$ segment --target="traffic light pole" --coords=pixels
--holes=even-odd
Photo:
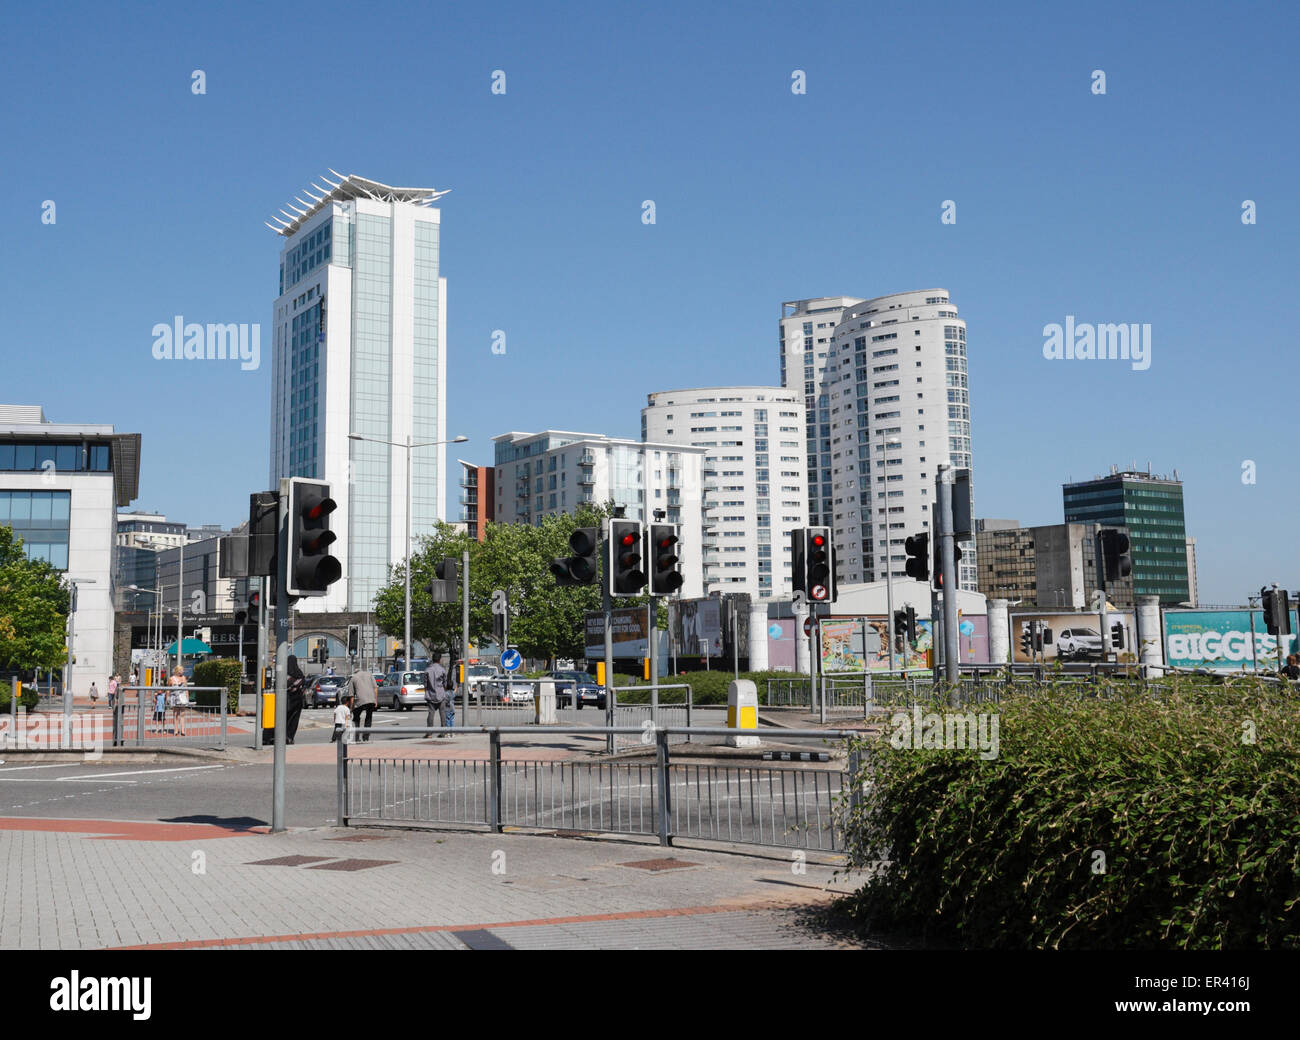
[[[267,608],[268,582],[266,576],[259,576],[257,635],[257,668],[254,685],[255,699],[255,722],[252,747],[256,749],[261,746],[263,735],[263,699],[265,672],[267,656]]]
[[[288,607],[289,529],[290,480],[282,477],[280,489],[280,525],[277,556],[279,571],[276,582],[276,634],[275,729],[274,733],[272,833],[285,831],[285,782],[287,727],[287,661],[289,653],[289,611]]]
[[[658,728],[658,663],[656,642],[657,628],[657,612],[655,595],[651,592],[648,596],[647,614],[648,618],[647,632],[648,640],[648,651],[651,693],[651,721],[654,726]]]
[[[953,526],[953,494],[954,472],[950,464],[942,463],[938,466],[937,487],[939,503],[940,547],[943,570],[945,577],[943,612],[943,634],[945,678],[950,683],[956,683],[958,679],[959,654],[957,620],[957,592],[959,581],[955,566],[955,542]]]
[[[888,644],[889,670],[893,671],[895,667],[895,644],[894,603],[892,593],[892,562],[889,555],[888,534],[886,534],[886,572]],[[864,667],[869,671],[869,667],[866,662],[865,647],[864,641]],[[865,641],[865,621],[864,623],[864,639]]]
[[[1287,636],[1282,634],[1285,629],[1289,629],[1289,596],[1279,596],[1279,587],[1275,581],[1271,586],[1273,595],[1273,610],[1277,628],[1279,633],[1275,638],[1277,658],[1277,670],[1281,675],[1284,664],[1284,648],[1287,641]]]
[[[1096,535],[1097,572],[1099,591],[1099,620],[1103,662],[1109,662],[1111,648],[1106,593],[1106,565],[1102,531],[1099,524]]]
[[[469,705],[468,660],[470,637],[470,587],[469,583],[470,555],[468,550],[463,550],[462,557],[462,650],[461,695],[462,703],[461,726],[468,726]]]
[[[604,567],[602,577],[602,585],[604,649],[606,728],[612,727],[614,716],[612,614],[612,598],[610,587],[613,571],[613,556],[614,550],[611,525],[607,516],[601,522]],[[613,755],[615,738],[613,733],[607,733],[607,753]]]

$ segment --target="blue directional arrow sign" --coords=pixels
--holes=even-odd
[[[518,650],[514,649],[508,649],[502,652],[500,659],[501,664],[504,669],[511,672],[519,669],[522,663],[522,658]]]

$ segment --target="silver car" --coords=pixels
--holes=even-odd
[[[484,684],[484,699],[490,703],[494,702],[506,704],[532,703],[534,699],[534,684],[529,681],[499,677]]]
[[[377,690],[378,707],[390,707],[396,710],[411,711],[414,707],[425,705],[425,673],[412,671],[389,673]]]

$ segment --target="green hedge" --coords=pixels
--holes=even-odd
[[[696,705],[726,704],[729,686],[736,676],[729,668],[689,671],[682,675],[668,675],[661,677],[660,684],[690,684],[694,701]],[[739,678],[753,681],[756,686],[760,705],[764,702],[767,680],[771,678],[788,680],[797,677],[797,673],[786,671],[764,671],[760,672],[741,672]],[[620,703],[640,703],[649,701],[649,691],[634,691],[619,697]],[[620,675],[616,675],[615,686],[646,685],[645,680],[639,676]]]
[[[975,750],[912,750],[899,746],[912,730],[895,714],[878,738],[862,743],[863,766],[853,781],[861,802],[845,814],[849,868],[876,871],[856,894],[839,905],[863,927],[980,948],[1300,948],[1300,713],[1294,693],[1253,680],[1218,686],[1173,680],[1157,698],[1116,689],[1082,697],[1048,685],[1040,693],[973,707],[997,713],[999,753],[991,760]]]
[[[217,658],[198,663],[194,666],[192,683],[196,686],[207,686],[222,687],[226,688],[228,712],[235,713],[239,708],[240,678],[240,662],[236,659]],[[215,690],[194,692],[191,697],[196,706],[215,707],[219,705],[219,693]]]
[[[19,698],[19,707],[30,711],[35,709],[39,702],[39,694],[36,688],[30,685],[25,685],[22,693]],[[11,710],[12,688],[8,682],[0,682],[0,713],[7,713]]]

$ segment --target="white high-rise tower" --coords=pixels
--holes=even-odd
[[[329,481],[338,507],[330,523],[338,538],[333,551],[343,565],[343,577],[325,598],[312,601],[313,609],[365,611],[386,579],[389,566],[406,558],[406,449],[348,438],[350,433],[402,444],[445,440],[446,296],[439,265],[440,211],[431,205],[446,192],[425,188],[398,188],[333,172],[267,224],[283,237],[278,298],[274,304],[270,472],[272,489],[283,476],[307,476]],[[445,447],[417,449],[412,454],[412,531],[416,538],[442,517],[445,487]]]

